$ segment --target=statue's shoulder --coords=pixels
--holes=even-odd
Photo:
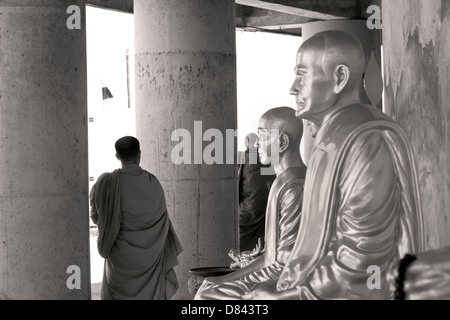
[[[281,189],[281,194],[298,194],[302,195],[303,193],[303,189],[305,184],[306,172],[306,168],[295,168],[291,173],[289,177],[284,183]]]
[[[384,113],[379,109],[373,106],[364,104],[355,104],[343,109],[336,113],[332,122],[332,126],[337,127],[344,127],[349,129],[345,131],[352,131],[361,125],[369,122],[376,121],[381,121],[394,122],[394,120]]]
[[[392,125],[396,125],[395,121],[385,114],[379,109],[373,106],[362,104],[355,104],[336,111],[322,127],[316,137],[315,148],[323,151],[329,155],[332,154],[338,154],[343,147],[348,146],[349,139],[357,137],[366,129],[370,127],[373,133],[379,129],[392,127]]]
[[[369,131],[373,134],[377,134],[383,135],[388,132],[391,135],[397,136],[405,139],[406,135],[402,127],[393,119],[378,108],[368,105],[362,105],[352,110],[348,110],[347,119],[352,115],[351,125],[347,124],[348,129],[347,131],[348,135],[347,138],[354,137],[352,138],[357,138],[364,133]]]
[[[359,104],[355,104],[337,111],[333,115],[321,130],[320,136],[326,137],[327,142],[330,138],[334,143],[337,141],[345,141],[347,137],[362,127],[369,123],[378,122],[394,123],[396,122],[379,109],[371,105]]]

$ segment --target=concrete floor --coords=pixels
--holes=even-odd
[[[97,244],[98,230],[95,228],[91,228],[90,233],[90,259],[91,265],[90,263],[91,273],[91,292],[92,300],[100,300],[100,293],[102,278],[103,276],[104,260],[99,254],[97,248]]]
[[[101,300],[100,295],[101,287],[101,283],[94,283],[92,284],[91,285],[91,296],[92,296],[91,300]]]

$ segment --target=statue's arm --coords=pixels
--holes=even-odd
[[[299,294],[297,288],[281,291],[277,291],[275,287],[276,281],[272,283],[267,283],[263,285],[256,287],[253,291],[249,292],[242,296],[242,300],[299,300]]]
[[[395,249],[396,233],[398,193],[396,188],[397,180],[389,148],[381,133],[377,132],[367,132],[356,139],[343,163],[341,174],[338,179],[338,187],[334,196],[336,205],[335,221],[333,221],[332,232],[326,255],[322,259],[308,278],[299,288],[298,293],[301,299],[385,299],[389,293],[389,287],[385,281],[386,271]],[[381,289],[370,289],[367,283],[372,274],[367,271],[370,266],[379,266],[381,271]]]
[[[204,280],[214,283],[219,284],[217,283],[229,282],[233,281],[238,280],[264,267],[265,261],[265,255],[263,254],[257,258],[249,265],[241,269],[235,271],[226,275],[218,277],[207,278]]]
[[[276,250],[274,254],[276,260],[271,264],[246,275],[246,279],[251,282],[257,283],[261,283],[278,280],[284,267],[290,256],[296,240],[300,224],[304,186],[303,181],[292,184],[286,188],[281,196],[278,216],[277,227],[276,229],[268,228],[269,232],[277,230],[278,236]],[[266,234],[266,239],[269,237]]]

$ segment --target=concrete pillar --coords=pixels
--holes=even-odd
[[[180,263],[177,272],[181,288],[174,299],[191,299],[188,289],[189,268],[229,266],[228,251],[238,247],[236,166],[231,164],[206,164],[205,160],[195,165],[194,149],[200,155],[211,142],[197,143],[207,129],[217,129],[223,136],[223,156],[218,157],[226,161],[226,129],[236,130],[237,124],[235,30],[235,5],[233,0],[136,0],[135,5],[136,80],[137,137],[142,141],[142,166],[156,175],[165,189],[168,209],[176,231],[184,247],[184,251],[179,257]],[[171,157],[173,148],[180,143],[171,141],[172,133],[177,129],[185,129],[191,134],[191,146],[188,157],[192,164],[175,165]],[[201,126],[194,132],[195,121],[201,121]],[[236,152],[236,147],[232,146],[228,152]],[[236,140],[232,139],[229,143],[236,145]]]
[[[90,299],[89,252],[87,138],[86,116],[87,112],[85,10],[85,1],[77,0],[66,1],[50,0],[20,0],[0,3],[0,298],[16,299]],[[71,14],[66,13],[69,5],[76,5],[80,8],[81,30],[69,30],[66,23]],[[67,282],[81,288],[72,290],[67,286]]]
[[[365,86],[366,90],[362,94],[366,103],[374,105],[381,109],[382,105],[383,81],[381,73],[381,47],[382,43],[381,30],[373,29],[369,29],[367,25],[367,20],[343,20],[321,21],[313,22],[304,24],[302,28],[302,40],[305,41],[315,34],[323,31],[332,30],[339,30],[348,32],[357,38],[360,42],[366,54],[366,61],[367,67],[365,77]]]
[[[449,130],[450,116],[450,39],[449,35],[450,25],[450,2],[445,0],[398,0],[396,1],[384,1],[382,10],[386,98],[386,112],[400,123],[409,135],[415,155],[418,169],[424,221],[426,246],[427,250],[450,245],[450,134]]]

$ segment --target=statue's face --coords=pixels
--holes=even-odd
[[[260,159],[260,162],[265,165],[271,164],[271,160],[274,156],[271,152],[279,152],[279,139],[278,130],[272,130],[271,126],[271,122],[265,119],[261,119],[259,123],[258,130],[258,138],[256,146],[257,146]]]
[[[297,117],[317,122],[321,122],[325,113],[332,107],[334,86],[333,75],[329,72],[327,73],[322,66],[323,56],[323,50],[315,48],[311,45],[300,49],[297,55],[295,72],[296,76],[290,93],[295,96],[297,108],[296,113]]]

